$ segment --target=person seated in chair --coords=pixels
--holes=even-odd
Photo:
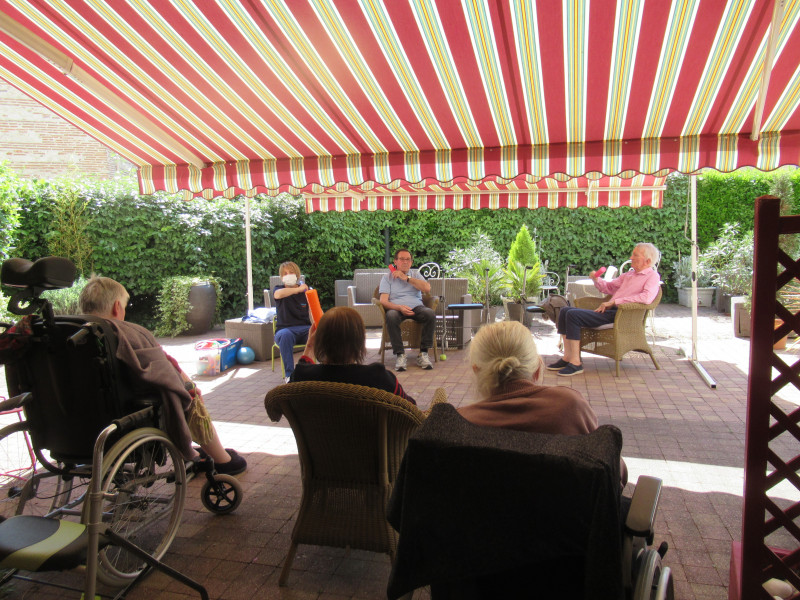
[[[518,321],[503,321],[484,326],[477,332],[470,345],[469,359],[473,370],[478,401],[458,408],[458,412],[467,420],[477,425],[495,427],[535,433],[578,435],[592,433],[598,426],[598,419],[588,401],[576,390],[563,386],[545,386],[541,384],[545,368],[530,331]],[[627,483],[627,470],[623,460],[620,466],[621,485]]]
[[[548,370],[558,371],[558,376],[571,376],[583,372],[580,347],[581,327],[597,327],[614,322],[618,305],[629,303],[651,304],[657,295],[660,287],[660,276],[653,268],[658,262],[660,254],[656,247],[649,243],[638,243],[631,254],[631,270],[610,281],[606,281],[597,276],[597,272],[592,272],[591,277],[595,287],[603,294],[611,294],[611,298],[603,302],[594,310],[571,307],[562,307],[558,316],[557,331],[562,337],[564,351],[562,358],[547,366]]]
[[[200,391],[191,380],[180,368],[176,360],[167,354],[148,330],[136,324],[124,321],[129,295],[124,286],[112,279],[105,277],[92,276],[78,299],[81,312],[108,320],[118,337],[117,358],[127,366],[132,376],[146,388],[158,388],[164,400],[164,416],[166,432],[187,460],[208,456],[212,458],[217,472],[223,474],[236,475],[246,470],[247,464],[245,458],[232,449],[223,447],[205,406]],[[200,445],[200,453],[191,445],[193,440]]]
[[[355,309],[341,306],[332,308],[325,312],[318,323],[312,328],[305,351],[294,371],[290,381],[326,381],[361,385],[387,391],[416,404],[415,399],[405,393],[397,378],[380,363],[362,364],[366,351],[366,332],[363,318]],[[319,364],[312,362],[316,358]]]
[[[395,371],[405,371],[407,367],[407,360],[405,355],[400,327],[403,320],[412,319],[423,325],[417,365],[422,369],[429,370],[433,368],[427,350],[432,347],[436,319],[434,311],[423,304],[422,293],[430,293],[431,286],[417,271],[411,269],[412,255],[406,248],[396,250],[394,257],[395,268],[382,277],[379,287],[379,299],[385,310],[386,325],[395,357]]]
[[[311,323],[308,304],[305,293],[310,288],[301,280],[301,271],[296,263],[288,261],[280,264],[279,275],[283,283],[274,287],[273,296],[275,300],[277,315],[275,342],[279,347],[284,369],[285,381],[289,381],[294,370],[293,346],[307,341]]]

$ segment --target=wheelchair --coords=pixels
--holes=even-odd
[[[661,562],[667,550],[666,542],[653,549],[654,525],[661,489],[660,479],[641,475],[630,503],[621,499],[620,470],[621,432],[613,425],[603,425],[590,434],[570,436],[529,433],[474,425],[463,418],[451,404],[434,405],[429,416],[410,438],[388,506],[387,519],[400,534],[387,591],[389,599],[408,598],[417,587],[430,586],[432,600],[535,599],[566,598],[592,600],[673,600],[674,594],[671,570]]]
[[[200,496],[205,508],[220,515],[234,511],[242,500],[242,487],[234,477],[216,473],[211,458],[185,461],[175,443],[164,433],[160,394],[141,388],[116,355],[116,336],[108,320],[91,316],[55,316],[51,304],[41,296],[43,291],[71,287],[77,270],[68,259],[48,257],[32,262],[21,259],[6,259],[0,271],[1,284],[16,288],[8,309],[16,315],[32,315],[29,332],[6,325],[4,348],[0,350],[11,398],[0,403],[0,415],[7,411],[0,437],[0,481],[0,520],[24,514],[100,525],[104,535],[122,543],[101,544],[96,563],[97,580],[112,587],[128,586],[146,571],[147,557],[124,546],[130,542],[158,562],[167,551],[179,528],[184,506],[187,479],[202,473],[206,477]],[[32,468],[16,465],[28,439],[36,460]],[[91,484],[97,487],[94,501],[89,503]],[[86,567],[94,561],[90,551]],[[21,408],[24,419],[17,417]]]

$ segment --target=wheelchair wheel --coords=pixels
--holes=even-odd
[[[640,557],[638,572],[634,589],[633,600],[673,600],[674,594],[670,569],[663,566],[661,557],[655,549],[647,549]]]
[[[58,509],[69,501],[72,490],[72,478],[65,478],[48,472],[41,468],[37,469],[37,463],[25,423],[20,421],[6,426],[0,429],[0,516],[4,518],[21,514],[44,516]]]
[[[223,474],[217,474],[213,476],[213,481],[207,480],[203,486],[201,493],[201,500],[204,507],[211,512],[218,514],[225,514],[233,512],[240,504],[242,500],[242,490],[241,485],[235,477]]]
[[[134,543],[157,559],[162,558],[172,542],[179,527],[184,505],[186,482],[185,466],[179,451],[163,432],[154,428],[143,428],[128,433],[109,450],[103,462],[102,485],[104,495],[102,511],[104,522],[116,533]],[[145,565],[140,559],[118,547],[108,546],[100,552],[98,577],[103,583],[116,587],[126,585],[139,574]]]

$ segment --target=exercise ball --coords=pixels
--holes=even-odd
[[[253,362],[255,358],[255,354],[252,348],[244,346],[238,350],[237,355],[237,362],[240,364],[245,365],[249,364]]]

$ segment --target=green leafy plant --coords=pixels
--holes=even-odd
[[[679,261],[673,262],[673,266],[676,288],[690,288],[692,284],[691,276],[692,272],[691,266],[691,256],[682,256]],[[712,278],[713,274],[708,267],[703,261],[698,260],[697,265],[697,287],[711,287],[713,283]]]
[[[74,262],[79,274],[85,274],[91,270],[92,243],[87,232],[90,224],[90,218],[87,212],[88,201],[71,181],[58,186],[54,196],[52,234],[48,240],[48,250],[52,255],[66,257]]]
[[[537,253],[535,243],[526,225],[523,224],[510,248],[507,267],[503,270],[503,277],[502,282],[506,291],[507,297],[515,302],[522,302],[528,299],[534,299],[538,296],[541,285],[542,275],[541,263]],[[526,265],[532,268],[526,271]]]
[[[51,302],[55,315],[76,315],[81,314],[79,306],[79,298],[88,281],[85,277],[79,276],[71,287],[57,290],[47,290],[42,293],[42,296]]]
[[[167,336],[174,337],[188,330],[189,326],[186,319],[187,315],[192,308],[189,301],[189,291],[194,285],[211,284],[215,289],[216,295],[215,322],[220,321],[221,287],[219,282],[214,276],[173,276],[165,279],[159,292],[157,310],[159,318],[159,322],[155,330],[156,336]]]
[[[754,244],[753,231],[740,232],[741,225],[737,222],[725,224],[718,238],[706,248],[702,256],[702,260],[712,272],[712,281],[722,293],[732,295],[749,295],[752,287],[753,271],[753,250]]]
[[[502,304],[501,298],[502,286],[502,259],[500,255],[493,247],[491,237],[479,231],[476,241],[467,247],[451,250],[443,266],[446,273],[453,277],[466,278],[468,282],[468,292],[475,302],[486,304],[486,284],[488,279],[489,289],[489,306],[498,306]]]

